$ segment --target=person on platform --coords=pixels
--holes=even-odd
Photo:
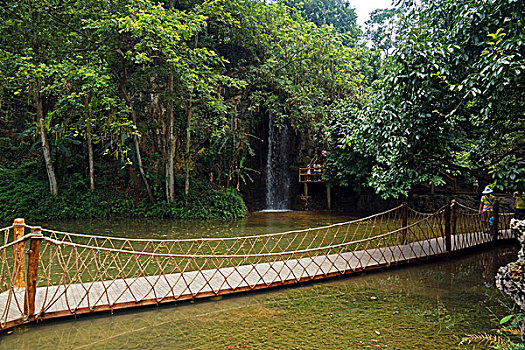
[[[477,193],[478,191],[479,186],[478,179],[475,177],[473,177],[473,193]]]
[[[525,195],[524,191],[521,191],[521,190],[514,193],[513,196],[515,200],[514,202],[515,212],[514,218],[520,220],[525,220]]]
[[[490,228],[491,220],[493,220],[493,214],[494,208],[495,198],[492,194],[493,190],[487,186],[482,193],[483,195],[480,202],[479,213],[481,216],[483,227],[485,232],[490,232]]]
[[[316,163],[313,165],[314,169],[314,181],[320,181],[321,179],[321,165]]]

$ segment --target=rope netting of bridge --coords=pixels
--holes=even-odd
[[[175,239],[168,240],[124,238],[70,233],[18,224],[0,230],[3,245],[0,249],[0,329],[35,319],[60,316],[210,296],[323,278],[430,257],[492,241],[496,235],[485,233],[477,211],[462,205],[454,204],[442,208],[433,213],[420,213],[404,205],[365,218],[314,228],[267,234],[219,238]],[[497,222],[499,230],[506,230],[510,216],[500,214]]]

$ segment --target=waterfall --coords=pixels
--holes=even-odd
[[[290,127],[288,121],[284,120],[279,127],[275,125],[275,118],[271,113],[269,118],[268,139],[268,148],[266,170],[266,207],[265,211],[286,211],[291,209],[290,200],[290,186],[291,182],[289,168],[290,132]]]

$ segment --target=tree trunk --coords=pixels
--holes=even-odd
[[[169,97],[168,98],[168,116],[169,120],[168,135],[168,145],[169,149],[168,153],[167,172],[167,181],[168,189],[167,187],[168,199],[167,197],[168,202],[175,200],[175,180],[174,169],[175,147],[174,113],[173,94],[173,74],[174,73],[170,72],[168,80]]]
[[[86,138],[88,149],[89,176],[90,188],[93,193],[95,190],[95,184],[94,167],[93,146],[92,142],[91,125],[89,103],[89,98],[86,96],[84,102],[87,115],[86,126]]]
[[[153,203],[155,202],[151,189],[147,181],[144,170],[142,161],[141,156],[138,137],[136,133],[133,138],[135,149],[139,171],[147,192],[150,201]],[[130,98],[124,85],[120,84],[120,89],[130,109],[131,117],[132,115],[132,120],[135,126],[138,126],[136,113],[133,107],[133,104]]]
[[[189,189],[190,185],[189,181],[190,165],[190,152],[191,132],[192,110],[192,102],[193,88],[190,90],[189,97],[187,115],[186,143],[185,152],[185,198],[186,196],[185,203],[187,207],[187,197],[189,193]],[[194,48],[195,49],[197,48],[198,40],[198,35],[195,35]]]
[[[52,159],[47,133],[45,126],[43,104],[41,93],[41,86],[40,81],[36,77],[33,88],[33,98],[36,109],[36,112],[42,146],[42,149],[51,192],[54,197],[58,194],[58,189],[57,180]],[[35,30],[31,44],[36,59],[39,55],[39,37]],[[33,11],[30,1],[28,5],[29,14],[35,24],[40,22],[40,14]]]
[[[168,158],[166,164],[166,185],[167,201],[170,202],[175,200],[175,178],[174,171],[175,149],[174,106],[173,100],[174,96],[174,80],[173,73],[171,70],[168,77],[168,89],[169,91],[167,107],[168,119],[168,123],[167,154]],[[173,1],[168,1],[167,4],[169,9],[173,9]]]
[[[58,194],[58,188],[56,176],[52,160],[51,153],[46,130],[45,125],[42,99],[40,91],[40,84],[37,79],[34,86],[34,102],[36,106],[36,111],[39,128],[39,131],[42,145],[42,149],[47,173],[50,187],[50,191],[54,197]]]
[[[190,164],[190,152],[191,132],[192,110],[192,97],[190,91],[189,103],[188,101],[187,120],[186,138],[185,155],[185,195],[187,196],[189,192],[189,188],[190,184],[189,182]],[[187,197],[186,199],[186,206],[187,204]]]

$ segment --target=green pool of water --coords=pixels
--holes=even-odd
[[[256,212],[245,218],[234,220],[223,220],[219,219],[207,220],[180,220],[158,219],[118,219],[75,220],[38,223],[45,228],[76,233],[135,238],[178,239],[209,237],[230,237],[280,232],[323,226],[335,223],[349,221],[359,217],[355,215],[347,215],[331,214],[327,212],[290,212],[272,213]]]

